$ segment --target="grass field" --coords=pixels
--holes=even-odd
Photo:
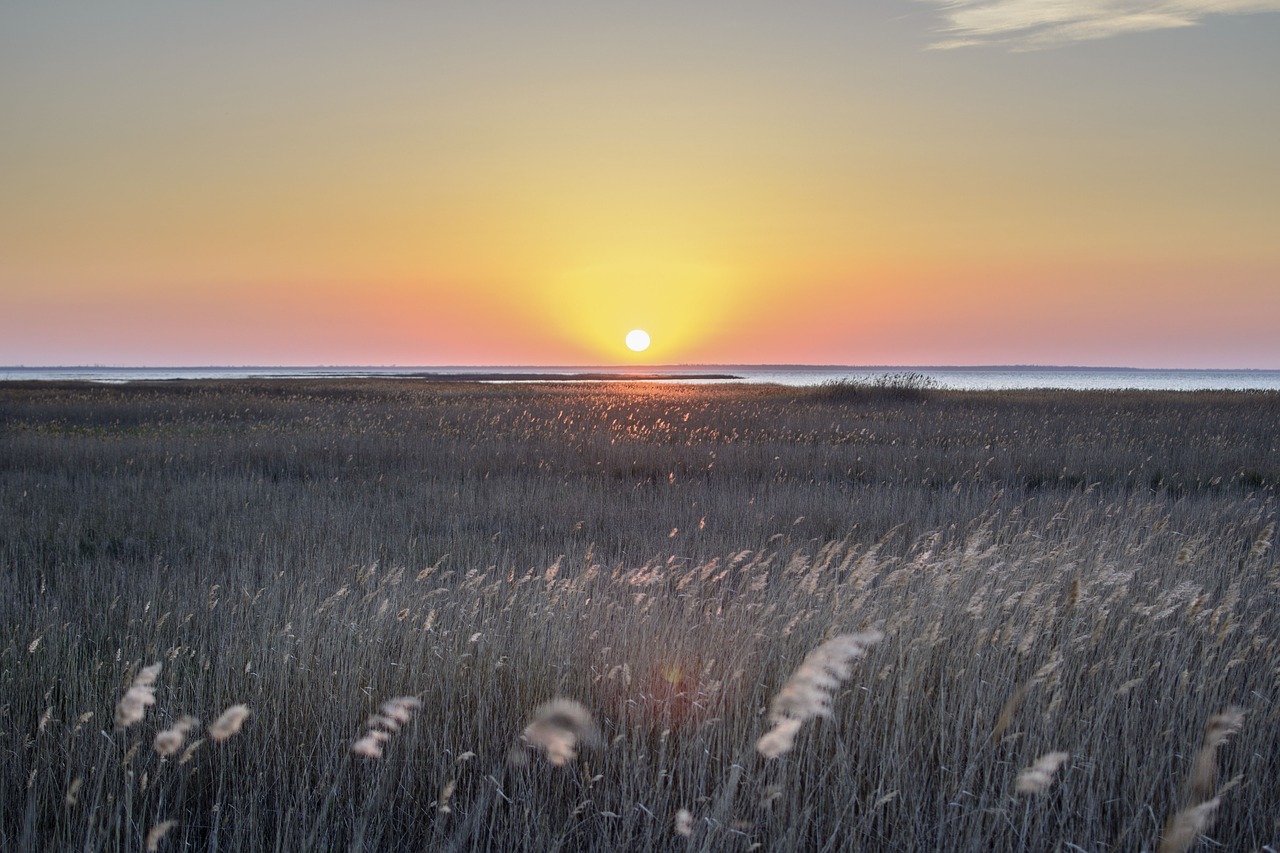
[[[1280,560],[1274,543],[1280,464],[1280,395],[1270,393],[1002,392],[611,383],[488,385],[397,380],[240,382],[110,385],[0,384],[0,851],[51,850],[929,850],[1280,850]],[[884,638],[809,680],[808,711],[788,706],[797,731],[793,748],[767,759],[756,746],[777,718],[774,699],[812,650],[841,635],[880,631]],[[244,704],[250,713],[237,733],[207,729],[225,709]],[[579,702],[591,720],[544,713],[536,709],[556,697]],[[116,720],[126,692],[136,713]]]

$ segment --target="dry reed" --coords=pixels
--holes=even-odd
[[[200,721],[195,717],[184,715],[169,728],[161,731],[156,734],[153,745],[155,752],[162,757],[167,757],[172,755],[182,748],[188,732],[200,725]]]
[[[1183,853],[1196,843],[1200,837],[1212,826],[1220,800],[1214,798],[1182,810],[1171,818],[1160,843],[1157,853]]]
[[[520,742],[510,753],[510,762],[518,767],[527,763],[529,750],[541,753],[552,766],[560,767],[577,758],[579,746],[592,747],[599,743],[600,735],[590,711],[579,702],[565,698],[557,698],[540,705],[534,710],[531,720],[520,735]]]
[[[386,701],[381,705],[378,713],[370,717],[366,724],[366,733],[351,745],[351,752],[357,756],[373,759],[381,758],[383,754],[383,744],[390,740],[391,736],[399,731],[412,720],[414,712],[422,707],[421,700],[413,696],[400,696]]]
[[[156,853],[159,849],[163,841],[169,832],[177,825],[177,821],[170,819],[155,825],[147,832],[145,839],[145,850],[149,853]]]
[[[455,779],[450,779],[445,783],[440,792],[437,802],[437,811],[442,814],[448,814],[452,812],[450,801],[456,790],[457,785]]]
[[[1154,849],[1166,815],[1191,810],[1162,841],[1175,850],[1213,808],[1179,801],[1152,815],[1169,771],[1168,732],[1191,734],[1176,784],[1205,797],[1228,753],[1249,772],[1234,803],[1219,788],[1215,843],[1234,851],[1274,846],[1275,787],[1254,773],[1277,748],[1274,725],[1247,726],[1196,773],[1206,712],[1270,694],[1277,657],[1275,540],[1277,395],[939,395],[908,411],[878,405],[811,406],[800,391],[501,388],[442,391],[425,382],[0,390],[0,562],[0,575],[22,579],[0,603],[7,632],[0,644],[0,734],[15,758],[0,765],[0,849],[142,849],[148,819],[181,819],[162,848],[319,851],[325,849],[683,849],[671,818],[687,805],[700,849],[804,850],[837,843],[883,850]],[[250,701],[261,720],[262,750],[222,750],[205,766],[161,766],[141,736],[122,758],[79,713],[119,697],[120,667],[153,657],[181,674],[183,697],[205,697],[209,719],[230,701]],[[743,761],[764,728],[756,711],[791,674],[781,650],[819,646],[825,625],[881,624],[889,638],[859,687],[844,683],[829,704],[842,719],[792,762]],[[470,752],[503,758],[528,720],[520,715],[552,694],[584,697],[613,744],[554,774],[498,773],[456,763]],[[361,768],[346,749],[368,685],[420,684],[441,700],[414,714],[414,767]],[[1011,734],[1091,757],[1059,807],[1009,811]],[[983,741],[1006,698],[1051,656],[1065,665],[1011,707],[998,750]],[[650,677],[679,660],[690,708],[652,702]],[[428,807],[456,776],[451,819]],[[381,712],[372,728],[389,736],[403,723]],[[787,717],[776,737],[800,731],[804,721]],[[338,811],[315,811],[330,790]]]
[[[1213,797],[1217,782],[1218,773],[1217,764],[1217,752],[1230,736],[1240,731],[1245,712],[1238,708],[1231,708],[1212,716],[1207,722],[1201,747],[1198,751],[1188,778],[1188,802],[1193,803],[1201,803]]]
[[[1041,795],[1049,788],[1059,767],[1069,758],[1069,753],[1061,751],[1054,751],[1041,756],[1029,767],[1022,770],[1015,781],[1015,789],[1019,794],[1030,795]]]
[[[1169,819],[1162,837],[1159,853],[1180,853],[1191,846],[1211,827],[1223,793],[1233,787],[1239,780],[1234,780],[1214,795],[1217,779],[1217,752],[1230,736],[1240,731],[1245,713],[1242,709],[1232,707],[1210,717],[1206,724],[1203,738],[1187,780],[1187,806]]]
[[[223,742],[238,733],[245,722],[251,714],[250,708],[243,704],[237,704],[229,707],[209,726],[207,731],[209,738],[215,742]]]
[[[142,720],[148,707],[155,704],[155,684],[163,665],[156,663],[141,669],[117,705],[115,713],[115,724],[118,729],[126,728]]]
[[[852,673],[852,661],[864,657],[870,648],[881,641],[884,636],[878,629],[861,633],[840,635],[824,643],[809,653],[791,677],[772,700],[768,717],[773,727],[756,742],[757,750],[768,760],[792,750],[796,735],[804,722],[813,718],[832,716],[833,693]]]

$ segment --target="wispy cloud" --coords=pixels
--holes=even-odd
[[[1128,33],[1197,25],[1206,16],[1217,14],[1238,14],[1280,11],[1280,0],[923,0],[938,7],[945,22],[940,39],[933,44],[933,48],[948,49],[977,45],[1002,44],[1014,50],[1032,50],[1076,41],[1105,38]]]

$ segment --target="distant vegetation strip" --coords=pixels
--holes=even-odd
[[[480,373],[446,373],[424,372],[403,374],[403,378],[424,379],[449,382],[544,382],[567,381],[644,381],[667,380],[685,381],[690,380],[738,380],[744,377],[727,373],[621,373],[597,372],[556,373],[552,372],[538,373],[508,372]]]

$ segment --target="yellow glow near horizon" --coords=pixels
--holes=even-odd
[[[646,360],[669,363],[685,360],[689,354],[720,334],[727,318],[736,312],[743,299],[743,285],[721,268],[690,263],[623,260],[586,265],[561,273],[540,291],[546,319],[554,333],[580,342],[585,360],[600,363],[617,358],[617,341],[624,337],[633,351],[645,353]],[[631,344],[629,332],[642,329],[649,335],[649,346],[638,349]]]

